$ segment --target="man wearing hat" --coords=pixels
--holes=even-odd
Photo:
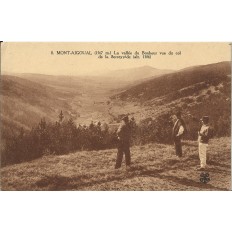
[[[123,157],[123,153],[125,153],[125,157],[126,163],[127,168],[129,168],[131,163],[130,148],[130,142],[131,130],[128,116],[126,116],[122,118],[122,123],[118,129],[117,133],[118,141],[118,149],[117,158],[116,162],[115,169],[119,169],[121,166],[122,161]]]
[[[201,118],[201,123],[202,125],[198,133],[199,151],[200,167],[196,169],[198,170],[204,170],[206,167],[206,156],[207,150],[210,134],[209,121],[209,117],[207,116],[203,116],[202,120]]]
[[[175,147],[176,155],[178,158],[182,157],[182,147],[181,140],[184,133],[186,129],[185,123],[181,117],[181,112],[179,111],[174,115],[176,116],[176,120],[174,124],[173,130],[172,131],[172,135]]]

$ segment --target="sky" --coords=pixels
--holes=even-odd
[[[96,75],[103,72],[107,72],[112,70],[125,69],[143,66],[151,66],[158,69],[171,69],[176,70],[192,66],[221,62],[222,61],[230,61],[231,57],[231,49],[229,43],[151,43],[147,42],[135,43],[65,43],[54,43],[48,42],[38,43],[8,42],[6,43],[2,43],[1,50],[1,69],[2,73],[36,73],[54,75]],[[129,59],[99,58],[94,52],[101,52],[102,50],[105,57],[105,52],[111,52],[111,54],[119,52],[119,56],[123,52],[132,52],[132,56],[137,51],[140,55],[140,59]],[[56,51],[90,51],[92,55],[58,55]],[[143,59],[141,55],[142,51],[149,52],[156,52],[158,53],[150,58],[152,59]],[[160,55],[160,52],[166,52],[166,55]],[[173,52],[173,55],[168,55],[169,51]]]

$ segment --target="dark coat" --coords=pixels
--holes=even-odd
[[[124,144],[128,144],[129,146],[131,134],[131,129],[129,123],[127,123],[125,124],[120,125],[119,130],[118,128],[117,134],[119,141],[120,142]]]
[[[175,139],[178,133],[181,126],[185,127],[184,128],[184,130],[186,130],[186,126],[184,121],[182,120],[184,119],[177,119],[177,121],[174,125],[172,131],[172,135],[173,139]],[[182,135],[180,136],[178,137],[181,138],[182,138],[183,135]]]

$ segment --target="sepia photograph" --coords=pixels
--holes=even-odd
[[[1,117],[0,121],[1,191],[231,191],[231,45],[227,42],[172,42],[81,42],[1,42],[1,76],[0,91]]]

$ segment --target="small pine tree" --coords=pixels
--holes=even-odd
[[[64,117],[62,110],[61,111],[59,115],[59,122],[61,123],[63,121]]]

